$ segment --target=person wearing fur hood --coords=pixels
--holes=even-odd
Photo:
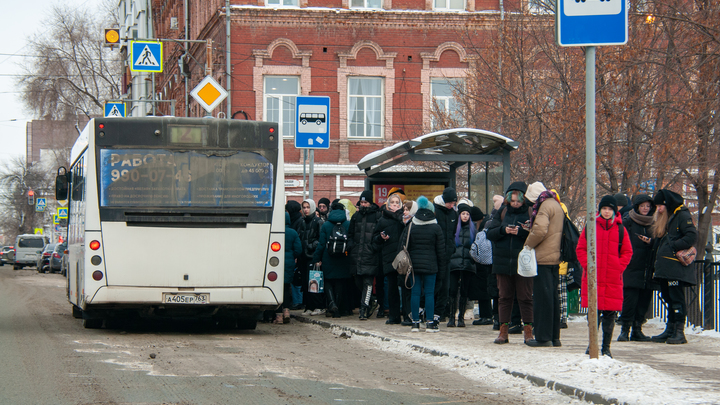
[[[628,232],[623,230],[621,218],[618,214],[616,199],[611,195],[605,195],[599,203],[599,212],[596,218],[597,298],[597,308],[601,316],[597,319],[602,322],[602,341],[601,354],[611,357],[610,347],[617,311],[622,310],[623,298],[623,273],[630,262],[633,253]],[[585,227],[581,233],[576,250],[578,260],[584,269],[587,269],[588,259],[588,245]],[[584,308],[588,307],[588,295],[587,288],[581,288],[581,304]],[[582,287],[588,286],[587,272],[583,272]]]
[[[398,246],[398,252],[402,249],[409,235],[409,242],[407,247],[413,267],[413,271],[411,279],[411,302],[412,332],[419,331],[420,324],[419,309],[421,293],[424,290],[426,319],[428,320],[426,327],[426,332],[437,332],[439,323],[435,316],[435,283],[437,274],[447,274],[446,245],[445,236],[436,219],[434,206],[426,197],[422,196],[417,199],[418,210],[408,226],[402,232]]]

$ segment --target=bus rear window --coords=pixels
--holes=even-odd
[[[178,207],[183,206],[206,207],[272,207],[272,197],[274,173],[274,164],[260,154],[251,152],[221,151],[200,153],[193,151],[175,151],[164,149],[101,149],[99,170],[100,196],[100,204],[104,207]]]

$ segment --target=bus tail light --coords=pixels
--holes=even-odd
[[[268,273],[267,277],[269,281],[273,282],[277,280],[278,276],[278,275],[276,272],[272,271]]]
[[[100,247],[100,242],[96,240],[94,240],[90,242],[89,246],[91,250],[98,250]]]
[[[281,244],[278,242],[273,242],[271,245],[271,250],[274,252],[278,252],[281,248]]]
[[[103,274],[101,271],[97,270],[92,273],[92,277],[95,281],[99,281],[102,280],[103,276]]]

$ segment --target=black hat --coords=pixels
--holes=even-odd
[[[458,210],[458,215],[463,212],[466,212],[471,213],[471,208],[473,208],[469,205],[464,203],[462,203],[457,206]]]
[[[656,206],[659,205],[666,205],[664,190],[661,190],[657,192],[653,199],[653,201]]]
[[[526,193],[527,189],[527,185],[525,182],[521,181],[517,181],[512,183],[511,183],[509,187],[507,188],[506,193],[513,191],[519,191],[524,194]]]
[[[452,202],[456,202],[457,200],[457,194],[454,188],[450,187],[446,187],[448,188],[445,188],[442,194],[443,201],[446,203]]]
[[[330,200],[327,198],[322,198],[318,200],[318,205],[323,204],[324,204],[328,207],[330,207]]]
[[[475,222],[480,221],[484,218],[484,214],[481,210],[481,209],[475,206],[471,207],[470,212],[471,220]]]
[[[338,202],[339,200],[338,201],[334,201],[330,206],[331,210],[345,210],[345,206],[342,204]]]
[[[598,208],[598,210],[602,209],[604,207],[608,207],[612,208],[613,212],[617,213],[618,209],[617,208],[617,202],[614,196],[610,195],[606,195],[601,198]]]
[[[627,196],[624,196],[626,195],[622,193],[618,193],[614,195],[614,197],[617,203],[617,205],[625,207],[625,206],[629,205],[629,202]]]
[[[370,190],[366,190],[362,192],[359,199],[358,204],[362,201],[367,201],[371,203],[373,203],[373,192]]]

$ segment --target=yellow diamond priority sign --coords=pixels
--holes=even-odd
[[[226,90],[210,76],[206,76],[190,93],[195,100],[208,112],[210,112],[214,109],[226,98],[228,94]]]

